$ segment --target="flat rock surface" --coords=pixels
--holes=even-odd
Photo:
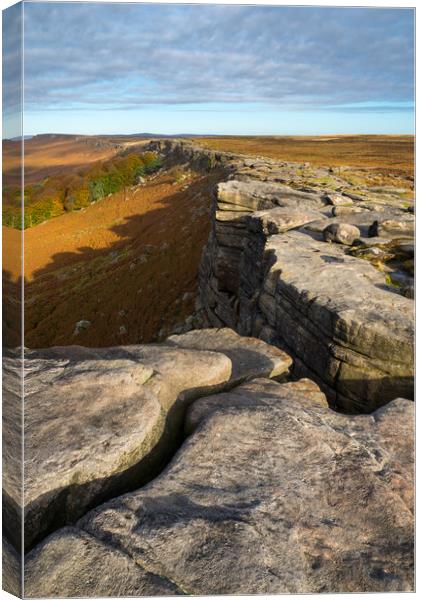
[[[258,211],[272,208],[278,206],[286,206],[300,204],[300,206],[304,206],[316,208],[323,206],[321,195],[297,190],[285,185],[251,180],[243,181],[231,180],[231,181],[220,183],[217,187],[218,207],[224,209],[225,203],[231,207],[240,207],[240,210]]]
[[[25,479],[26,541],[28,547],[47,532],[61,525],[72,523],[91,507],[108,498],[132,489],[150,479],[172,454],[182,434],[184,410],[193,399],[247,378],[262,375],[272,377],[287,373],[292,361],[284,352],[261,341],[242,338],[230,330],[206,330],[175,337],[169,345],[163,344],[95,349],[79,347],[60,347],[27,352],[25,364]]]
[[[174,335],[169,337],[167,343],[173,344],[179,347],[197,350],[202,350],[206,349],[223,353],[230,358],[232,365],[232,373],[230,381],[238,383],[247,379],[258,377],[278,377],[286,374],[293,361],[285,352],[258,339],[239,335],[229,328],[221,329],[204,329],[192,331],[182,335]]]
[[[261,230],[264,234],[271,235],[284,232],[299,227],[316,220],[320,220],[321,214],[314,210],[304,210],[292,209],[289,207],[279,207],[269,210],[255,212],[249,219],[249,228],[253,229],[257,231]]]
[[[29,352],[25,365],[25,470],[26,540],[28,544],[44,530],[58,523],[70,522],[85,512],[87,508],[126,484],[125,479],[138,477],[142,474],[129,471],[156,449],[166,429],[167,414],[182,394],[194,396],[228,380],[231,374],[231,362],[225,355],[208,352],[195,352],[163,346],[132,347],[94,350],[85,348],[53,348],[48,350]]]
[[[145,488],[118,498],[88,513],[77,525],[76,542],[66,542],[66,530],[57,532],[29,554],[27,564],[27,596],[52,596],[61,581],[60,594],[65,597],[91,594],[91,583],[106,578],[106,595],[118,595],[121,588],[121,552],[133,595],[140,595],[143,584],[143,572],[137,584],[133,569],[140,567],[150,573],[187,594],[242,594],[413,591],[413,402],[398,399],[369,416],[347,416],[330,411],[316,386],[307,380],[283,385],[264,378],[236,387],[232,392],[199,399],[191,409],[190,420],[193,431],[165,471]],[[110,559],[103,561],[90,537],[86,552],[74,551],[85,532],[106,548]]]

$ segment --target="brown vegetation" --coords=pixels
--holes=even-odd
[[[194,311],[198,266],[209,229],[212,188],[221,175],[216,172],[206,176],[192,175],[177,167],[136,187],[129,187],[80,210],[61,215],[25,231],[25,275],[26,279],[25,326],[25,344],[30,347],[73,344],[97,346],[154,341],[162,337]],[[222,150],[258,155],[265,155],[282,160],[308,162],[314,165],[328,164],[345,169],[350,178],[370,179],[372,184],[412,188],[413,138],[386,136],[327,136],[323,138],[261,138],[241,137],[201,138],[201,143]],[[35,174],[61,172],[64,180],[84,165],[84,172],[102,168],[116,153],[116,142],[98,138],[54,137],[49,140],[37,139],[32,145],[29,171],[34,170],[30,177],[36,180]],[[12,296],[18,294],[20,277],[19,250],[21,231],[4,227],[4,281],[13,305],[6,315],[7,335],[14,345],[18,337],[12,330],[20,309]],[[88,320],[92,324],[75,335],[76,322]],[[139,141],[128,140],[125,147],[139,145]],[[119,151],[125,142],[123,138],[118,140]]]
[[[29,347],[47,347],[53,345],[80,344],[90,346],[104,346],[125,343],[150,342],[182,322],[193,312],[197,281],[197,272],[203,246],[207,238],[210,225],[209,213],[212,189],[219,176],[194,177],[187,189],[167,174],[157,177],[143,186],[115,194],[81,211],[62,215],[38,226],[25,230],[25,344]],[[75,335],[75,325],[82,320],[91,321],[91,326]],[[6,243],[19,232],[9,228],[2,228]],[[19,272],[13,270],[12,280],[19,278]]]
[[[25,183],[30,184],[37,183],[48,177],[81,168],[99,160],[105,160],[111,158],[118,150],[119,146],[106,140],[100,141],[96,137],[57,135],[41,135],[25,141],[24,145],[25,155]],[[3,177],[4,185],[19,185],[20,181],[21,157],[21,145],[20,141],[3,140]]]
[[[381,177],[383,184],[400,185],[398,180],[406,180],[414,176],[414,136],[361,135],[347,136],[237,136],[205,137],[196,140],[210,148],[218,150],[251,155],[265,156],[279,160],[295,162],[308,162],[313,165],[320,166],[353,167],[362,174],[365,170],[370,175],[375,174]]]

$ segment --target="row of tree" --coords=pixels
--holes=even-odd
[[[87,169],[72,173],[64,174],[46,178],[42,183],[24,186],[24,210],[22,210],[20,188],[4,188],[3,193],[3,225],[20,229],[24,229],[38,224],[68,211],[79,210],[109,195],[135,185],[139,179],[156,171],[161,167],[161,161],[155,153],[144,153],[142,154],[129,154],[125,156],[118,156],[106,162],[96,164]]]

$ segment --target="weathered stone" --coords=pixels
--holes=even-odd
[[[114,500],[89,513],[77,525],[79,532],[71,533],[78,543],[66,544],[66,531],[57,532],[29,555],[27,565],[28,596],[47,597],[54,595],[60,580],[60,596],[90,595],[92,579],[99,593],[116,596],[129,585],[133,595],[138,595],[145,578],[142,570],[159,577],[160,593],[175,593],[165,589],[165,582],[190,595],[413,591],[413,403],[398,399],[370,416],[349,417],[329,410],[314,384],[299,382],[284,385],[260,378],[225,393],[197,401],[190,410],[190,435],[166,471],[147,487]],[[79,541],[87,532],[91,536],[83,552]],[[120,572],[128,573],[126,585]]]
[[[368,212],[367,209],[360,206],[333,206],[332,211],[332,215],[335,217],[346,216],[350,215],[364,212]]]
[[[231,383],[238,383],[245,380],[257,377],[277,377],[286,375],[292,364],[292,359],[284,352],[255,338],[240,336],[231,329],[226,328],[222,329],[205,329],[193,331],[180,336],[172,336],[168,338],[167,343],[173,344],[178,347],[197,350],[208,350],[220,352],[228,356],[232,363]]]
[[[252,216],[248,218],[248,226],[252,231],[261,232],[266,235],[272,235],[294,229],[320,218],[320,213],[313,210],[298,210],[287,207],[278,207],[270,210],[254,212]]]
[[[288,398],[292,405],[298,401],[303,405],[328,407],[326,397],[320,389],[319,386],[309,379],[304,378],[293,382],[283,383],[282,388],[278,386],[270,386],[269,382],[257,381],[251,382],[250,386],[241,386],[228,392],[201,398],[201,399],[193,403],[186,414],[185,425],[185,431],[187,435],[191,435],[200,424],[208,418],[212,413],[222,409],[227,406],[231,408],[242,407],[245,403],[245,398],[247,395],[249,405],[252,406],[254,401],[251,397],[250,390],[256,391],[256,396],[255,400],[256,404],[260,404],[262,397],[273,392],[278,399]]]
[[[343,207],[344,206],[348,207],[353,204],[352,203],[351,198],[336,194],[326,194],[323,198],[326,202],[327,204],[335,206],[339,206]]]
[[[20,549],[22,534],[21,514],[22,516],[23,478],[22,451],[23,447],[23,404],[22,400],[23,390],[23,383],[22,379],[23,365],[21,358],[21,350],[5,350],[2,359],[2,427],[3,441],[2,464],[2,489],[3,503],[2,507],[3,521],[3,533],[16,548]]]
[[[22,597],[22,586],[21,577],[22,569],[21,558],[14,548],[4,536],[2,539],[2,589],[10,594],[18,597]]]
[[[398,237],[400,236],[413,237],[415,233],[415,222],[414,217],[410,218],[408,217],[405,219],[393,219],[377,220],[373,222],[370,228],[369,235],[374,237],[379,236],[386,236],[388,237],[393,236]]]
[[[230,181],[218,184],[217,196],[218,206],[220,209],[224,203],[233,206],[239,206],[253,211],[269,209],[278,206],[289,206],[291,202],[295,203],[300,200],[303,203],[309,203],[315,207],[323,205],[320,196],[314,194],[302,192],[281,184],[265,183],[257,181],[250,181],[244,182],[232,180]]]
[[[96,349],[69,347],[27,352],[25,368],[25,542],[29,546],[45,532],[58,525],[72,522],[90,507],[113,494],[129,489],[151,476],[169,453],[178,435],[174,428],[184,402],[230,379],[232,362],[224,355],[208,352],[196,352],[164,346],[131,346],[122,348]]]
[[[200,331],[172,337],[166,345],[131,346],[101,349],[70,347],[27,352],[25,390],[25,493],[26,507],[25,537],[28,547],[45,532],[61,524],[71,523],[92,505],[148,480],[171,454],[180,437],[182,429],[181,420],[186,404],[198,396],[248,378],[263,375],[273,377],[287,373],[292,361],[285,353],[258,340],[242,338],[232,331],[226,329]],[[209,352],[204,348],[214,349],[218,352]]]
[[[349,192],[343,192],[343,195],[351,199],[352,200],[359,201],[363,201],[364,199],[361,195]]]
[[[325,241],[330,242],[334,242],[339,243],[345,245],[352,245],[360,236],[360,230],[356,226],[344,223],[332,223],[323,230],[323,237]]]
[[[280,340],[299,358],[322,380],[337,391],[335,402],[346,410],[369,411],[397,396],[413,397],[413,365],[414,321],[413,304],[410,300],[389,292],[384,283],[384,276],[367,261],[345,255],[339,246],[324,244],[299,231],[271,237],[265,247],[271,266],[264,283],[267,293],[276,293],[275,326]]]
[[[25,562],[25,598],[51,597],[100,597],[115,596],[119,597],[179,595],[184,593],[176,584],[134,561],[123,552],[104,543],[85,532],[71,527],[65,527],[50,537],[46,543],[41,544],[30,554]],[[61,568],[64,560],[67,564],[65,571]]]

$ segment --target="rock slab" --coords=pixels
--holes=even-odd
[[[413,403],[399,398],[369,416],[347,416],[331,411],[317,385],[306,380],[284,384],[259,378],[227,392],[196,400],[188,416],[191,433],[166,470],[146,487],[113,500],[86,515],[72,531],[60,530],[29,553],[26,565],[26,589],[28,597],[52,596],[61,581],[60,596],[91,595],[92,580],[102,595],[117,595],[129,587],[133,595],[184,593],[193,595],[413,591]],[[129,583],[122,585],[122,563]],[[86,552],[70,552],[79,548],[85,539]]]
[[[71,524],[89,509],[105,500],[146,483],[165,465],[182,440],[184,413],[190,402],[202,395],[228,387],[239,381],[258,375],[273,376],[287,373],[292,361],[289,356],[261,341],[244,338],[228,330],[220,331],[209,330],[176,337],[176,343],[95,349],[74,346],[26,352],[25,368],[25,541],[28,549],[47,533],[65,524]],[[17,524],[19,519],[18,508],[10,501],[10,512]]]

